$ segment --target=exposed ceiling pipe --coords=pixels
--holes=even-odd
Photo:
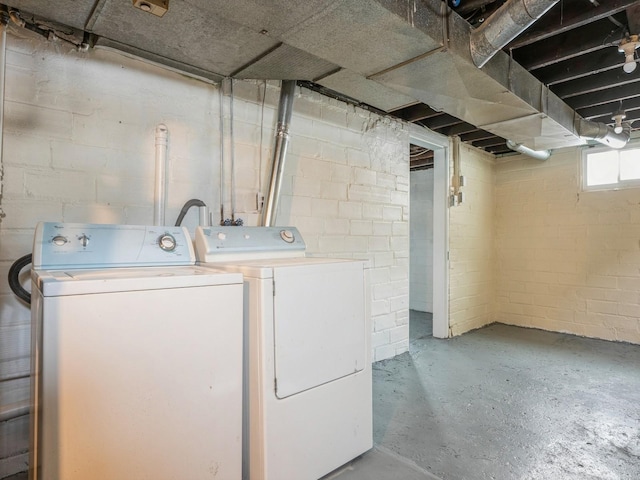
[[[470,46],[471,55],[474,63],[477,67],[481,68],[499,51],[554,6],[560,0],[507,0],[489,19],[471,33]]]
[[[551,154],[551,150],[534,150],[521,144],[516,143],[508,139],[506,142],[507,147],[515,151],[526,155],[541,161],[545,161],[549,158]]]
[[[589,140],[593,140],[613,148],[620,149],[627,145],[630,139],[630,135],[631,131],[630,124],[626,123],[622,124],[624,130],[620,133],[616,133],[613,128],[603,123],[598,123],[586,120],[580,117],[576,113],[576,119],[575,126],[578,135],[584,139]]]
[[[262,226],[274,226],[275,224],[286,155],[289,139],[289,127],[292,113],[296,81],[290,80],[282,81],[278,112],[278,119],[273,159],[270,182],[262,217]]]
[[[460,15],[464,16],[466,14],[472,12],[485,6],[493,3],[497,0],[469,0],[464,2],[458,7],[454,7],[454,11]]]

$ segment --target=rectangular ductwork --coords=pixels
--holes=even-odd
[[[585,144],[587,138],[601,141],[601,130],[596,137],[590,136],[594,128],[584,129],[585,123],[574,111],[544,85],[501,50],[486,52],[487,59],[479,69],[473,60],[474,30],[466,21],[452,11],[440,0],[409,0],[401,2],[394,0],[339,0],[282,36],[285,42],[342,67],[350,74],[349,95],[356,98],[360,96],[358,85],[364,90],[369,82],[373,81],[408,98],[412,98],[492,133],[535,150],[544,150]],[[533,8],[528,1],[516,0],[524,9],[528,5],[539,17],[556,2],[552,0],[538,0],[538,6]],[[513,8],[505,9],[510,16],[519,16]],[[520,28],[526,28],[535,18],[522,22]],[[497,17],[495,21],[498,25],[503,22]],[[353,78],[361,78],[361,82],[354,82]],[[513,28],[508,37],[513,38]],[[359,26],[376,27],[370,29]]]
[[[501,49],[559,0],[509,0],[476,31],[441,0],[334,0],[278,1],[268,5],[254,0],[210,0],[176,1],[161,19],[118,0],[59,0],[52,11],[49,2],[34,0],[2,0],[6,3],[72,26],[81,26],[95,37],[95,44],[123,50],[215,81],[224,77],[313,81],[355,100],[389,111],[412,103],[421,102],[484,130],[534,150],[544,150],[584,144],[589,138],[610,145],[624,144],[628,138],[627,130],[617,135],[607,125],[588,123]]]

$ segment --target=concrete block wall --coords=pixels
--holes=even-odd
[[[495,159],[492,155],[472,147],[460,145],[460,175],[465,176],[465,186],[461,187],[465,197],[463,203],[449,209],[450,229],[449,235],[450,257],[450,304],[449,325],[451,337],[481,327],[494,321],[495,269],[494,228],[496,203],[494,199],[495,171]],[[450,167],[453,176],[453,161]]]
[[[579,186],[580,170],[580,149],[567,149],[553,154],[549,160],[541,162],[522,156],[498,161],[496,169],[496,238],[497,264],[496,320],[503,323],[570,333],[596,338],[640,343],[640,203],[637,189],[582,192]]]
[[[279,92],[278,83],[234,82],[233,108],[235,161],[226,156],[221,172],[220,144],[231,138],[220,139],[221,106],[228,106],[218,87],[104,50],[77,53],[63,45],[9,34],[8,43],[2,190],[1,207],[5,215],[0,224],[0,272],[5,278],[12,261],[31,251],[33,229],[38,221],[150,224],[153,219],[154,129],[161,122],[169,128],[167,223],[173,223],[185,201],[191,198],[202,198],[211,208],[217,223],[221,199],[228,217],[232,202],[246,225],[256,225],[259,217],[256,195],[266,190]],[[403,124],[303,89],[297,91],[291,130],[291,144],[277,223],[297,225],[304,237],[310,254],[365,259],[371,284],[374,360],[388,358],[408,350],[409,160],[409,135]],[[28,441],[28,415],[15,416],[24,411],[29,392],[29,310],[18,301],[3,282],[0,291],[0,478],[26,468]],[[193,231],[198,219],[195,208],[183,223]],[[223,108],[222,120],[229,120],[231,110]]]
[[[433,169],[412,171],[410,177],[411,186],[410,191],[411,210],[410,229],[410,309],[425,312],[433,312],[433,188],[434,174]]]

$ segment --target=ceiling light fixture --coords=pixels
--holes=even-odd
[[[169,0],[133,0],[133,5],[141,10],[155,15],[161,18],[168,10]]]
[[[618,47],[618,51],[625,54],[625,63],[622,69],[627,73],[632,73],[636,68],[635,55],[635,51],[640,45],[640,40],[638,35],[630,35],[622,39]]]
[[[623,128],[622,121],[627,118],[626,117],[626,112],[621,108],[612,116],[612,120],[614,120],[615,124],[614,128],[614,132],[618,134],[623,132]]]

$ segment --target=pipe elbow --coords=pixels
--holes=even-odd
[[[519,153],[529,156],[538,160],[543,161],[547,160],[551,155],[551,150],[535,150],[525,146],[521,144],[516,143],[508,139],[506,142],[507,147]]]

